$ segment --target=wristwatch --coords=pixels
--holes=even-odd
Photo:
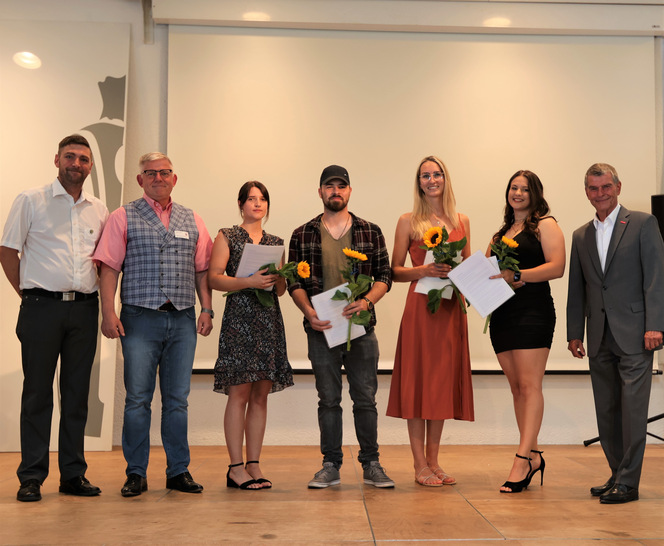
[[[515,271],[514,274],[514,282],[519,282],[521,278],[521,272],[519,271]]]
[[[367,303],[368,309],[370,311],[372,311],[374,307],[374,303],[369,299],[366,297],[361,298]]]
[[[201,313],[205,313],[209,314],[212,319],[214,319],[214,312],[212,309],[206,308],[201,308]]]

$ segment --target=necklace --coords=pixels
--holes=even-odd
[[[435,220],[436,224],[440,227],[444,226],[445,224],[445,222],[438,217],[435,213],[432,213],[432,215]]]
[[[349,213],[346,222],[342,230],[338,236],[336,237],[333,235],[331,231],[326,224],[323,218],[321,216],[321,221],[326,230],[331,237],[335,240],[339,240],[346,233],[349,223],[351,217]]]
[[[510,232],[512,238],[516,237],[523,229],[523,227],[525,223],[525,218],[517,222],[516,220],[515,220],[512,225],[509,229],[506,234]]]

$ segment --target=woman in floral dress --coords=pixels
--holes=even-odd
[[[221,229],[214,243],[208,276],[212,289],[234,292],[227,297],[219,341],[219,355],[215,365],[214,391],[229,395],[224,417],[224,430],[230,461],[226,486],[244,489],[270,488],[273,484],[263,476],[259,463],[267,417],[267,398],[269,393],[278,392],[294,384],[292,370],[288,361],[284,328],[278,297],[285,292],[286,280],[278,274],[266,274],[265,268],[248,277],[235,277],[244,247],[249,244],[272,245],[283,245],[283,239],[264,232],[262,225],[269,213],[269,194],[267,188],[259,181],[246,182],[239,191],[238,204],[243,221],[240,225]],[[271,291],[273,306],[265,306],[257,298],[254,289]],[[243,444],[246,440],[246,466],[243,457]]]

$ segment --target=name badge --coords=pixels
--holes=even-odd
[[[176,238],[189,239],[189,233],[185,231],[182,231],[176,230],[174,235],[175,235]]]

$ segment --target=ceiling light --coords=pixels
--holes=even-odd
[[[242,14],[242,19],[246,21],[261,21],[265,22],[271,20],[271,16],[266,13],[262,12],[246,12]]]
[[[504,17],[497,16],[499,17],[492,17],[488,18],[483,21],[483,25],[487,27],[509,27],[511,24],[511,19]]]
[[[18,52],[13,56],[13,60],[18,66],[29,69],[37,69],[41,67],[42,63],[38,56],[30,52],[25,51],[23,52]]]

